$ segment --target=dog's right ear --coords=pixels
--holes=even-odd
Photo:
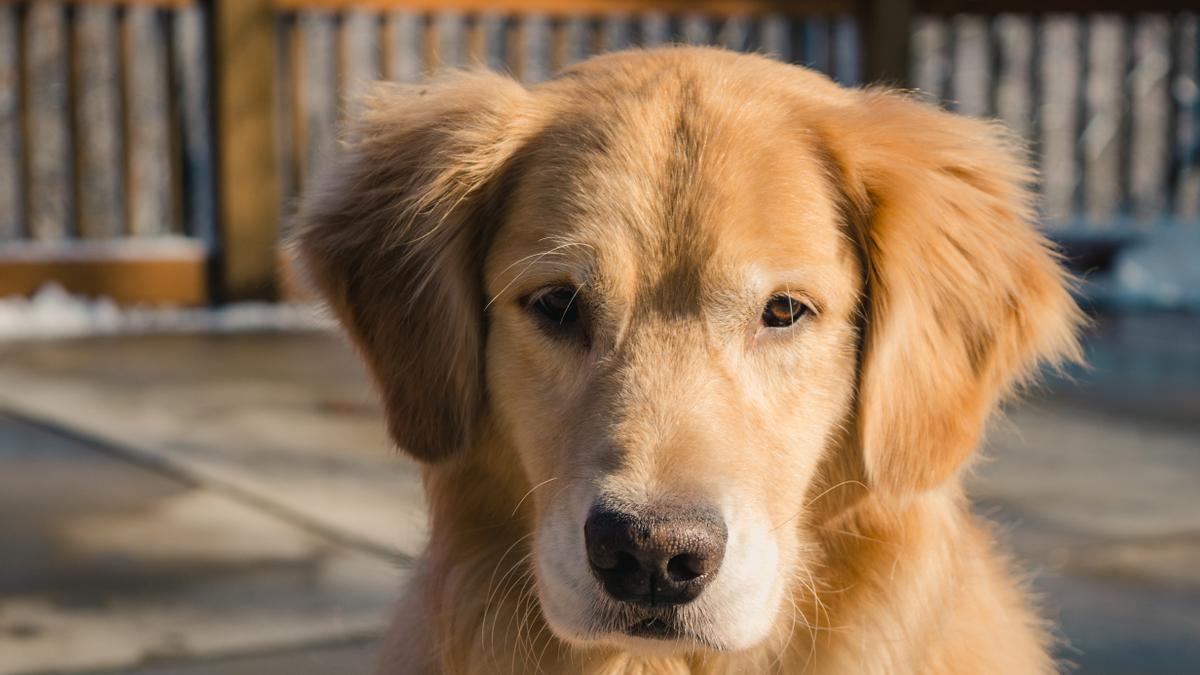
[[[399,446],[421,460],[438,460],[469,443],[482,401],[482,309],[479,264],[488,229],[496,217],[500,177],[521,141],[519,118],[529,92],[509,78],[482,72],[460,73],[424,86],[378,85],[366,98],[363,113],[351,125],[339,157],[309,192],[304,201],[293,242],[304,272],[329,303],[362,354],[382,396],[390,433]]]

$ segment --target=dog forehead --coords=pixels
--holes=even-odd
[[[556,267],[633,292],[654,287],[694,301],[704,282],[721,284],[747,261],[778,267],[806,267],[838,263],[844,253],[828,166],[812,133],[792,118],[781,98],[732,90],[717,76],[668,68],[627,82],[604,81],[605,89],[583,76],[558,85],[541,102],[547,107],[545,127],[529,143],[517,161],[508,216],[494,243],[504,267],[525,256],[534,256],[533,267]]]

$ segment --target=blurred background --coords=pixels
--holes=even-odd
[[[110,672],[154,674],[367,672],[373,643],[425,534],[416,467],[390,449],[365,375],[342,337],[292,282],[279,243],[309,176],[331,156],[337,121],[354,110],[353,95],[374,78],[417,82],[439,68],[483,64],[533,83],[597,51],[677,42],[715,44],[807,65],[851,86],[877,82],[911,88],[954,111],[1001,119],[1026,138],[1041,175],[1042,225],[1084,280],[1079,299],[1096,319],[1086,338],[1090,367],[1053,379],[995,425],[969,487],[980,511],[998,521],[1060,631],[1059,655],[1086,673],[1200,673],[1200,6],[1174,1],[952,0],[443,0],[0,0],[0,675]]]

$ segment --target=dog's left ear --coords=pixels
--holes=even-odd
[[[938,486],[956,471],[979,443],[988,416],[1015,387],[1035,375],[1040,365],[1079,359],[1077,331],[1084,318],[1068,292],[1072,282],[1051,245],[1036,229],[1029,186],[1033,177],[1016,146],[1000,126],[951,114],[899,94],[870,90],[856,94],[856,104],[836,116],[826,139],[840,168],[866,270],[865,328],[858,395],[858,430],[869,483],[889,494],[907,494]]]

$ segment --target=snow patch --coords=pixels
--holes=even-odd
[[[121,307],[110,298],[91,299],[71,294],[58,285],[52,283],[44,286],[31,298],[17,296],[0,299],[0,340],[143,334],[210,332],[247,332],[260,331],[330,329],[336,325],[321,305],[312,304],[250,302],[233,304],[217,308]]]
[[[1153,236],[1119,255],[1115,268],[1117,301],[1127,306],[1151,307],[1163,309],[1200,309],[1200,232],[1192,227],[1162,228]]]

